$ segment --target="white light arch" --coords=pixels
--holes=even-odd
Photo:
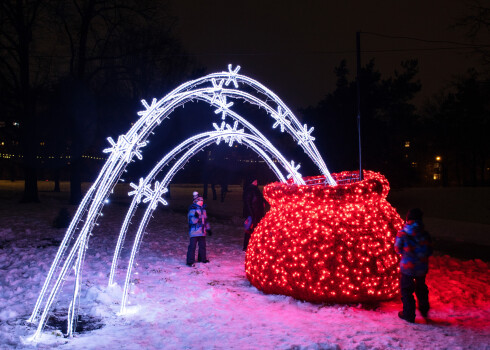
[[[161,196],[151,196],[147,206],[143,217],[140,222],[136,235],[127,268],[126,277],[125,281],[120,313],[124,314],[126,308],[126,304],[130,286],[130,281],[135,260],[144,232],[152,214],[161,200]],[[189,158],[204,147],[212,143],[219,137],[233,136],[234,132],[229,132],[226,134],[213,133],[210,137],[204,139],[193,146],[183,155],[177,161],[167,173],[161,182],[156,181],[155,192],[162,194],[166,192],[167,187],[173,177]],[[249,146],[266,161],[271,168],[275,168],[275,172],[279,179],[285,181],[284,177],[278,170],[274,163],[260,147],[265,147],[265,142],[252,135],[241,134],[242,142]],[[294,171],[293,166],[285,161],[277,150],[268,148],[267,150],[274,154],[282,165],[289,171]],[[119,253],[115,252],[114,256]],[[111,274],[113,274],[112,267]]]
[[[267,146],[265,142],[252,135],[244,134],[234,130],[230,130],[226,133],[216,132],[209,132],[196,135],[186,140],[177,146],[163,157],[148,174],[145,179],[141,178],[138,185],[130,184],[134,191],[128,193],[134,196],[122,226],[113,258],[108,285],[113,284],[120,253],[130,221],[143,195],[148,195],[150,191],[149,186],[156,176],[168,163],[180,153],[187,149],[190,144],[194,144],[192,153],[207,146],[220,138],[232,138],[236,136],[239,138],[238,142],[247,144],[263,158],[280,181],[286,181],[286,179],[273,161],[266,152],[269,151],[290,174],[295,171],[295,167],[284,159],[278,150],[273,147]],[[299,178],[299,181],[302,181],[300,174],[295,173],[293,177]],[[256,143],[264,148],[257,148]],[[181,157],[189,158],[185,155]]]
[[[142,102],[146,109],[137,113],[140,117],[126,134],[119,136],[116,143],[112,138],[108,138],[111,147],[104,150],[109,156],[97,178],[83,199],[62,241],[47,276],[28,322],[38,323],[37,329],[32,337],[33,341],[39,337],[45,324],[52,305],[69,272],[73,267],[75,276],[75,283],[72,301],[68,306],[68,335],[72,336],[73,322],[76,318],[83,262],[93,228],[105,202],[127,166],[135,158],[142,159],[141,149],[147,145],[146,139],[153,133],[153,129],[171,114],[175,108],[195,99],[204,101],[216,108],[215,113],[220,114],[223,121],[220,126],[213,124],[216,130],[185,141],[185,147],[190,147],[173,166],[161,182],[155,182],[154,191],[148,186],[167,161],[157,170],[158,164],[139,186],[133,184],[136,203],[144,196],[143,202],[148,202],[147,208],[138,228],[127,272],[121,309],[124,313],[132,266],[141,241],[141,237],[153,211],[159,203],[167,204],[161,197],[166,191],[167,186],[174,175],[192,155],[214,141],[218,143],[223,139],[231,145],[234,141],[243,142],[265,159],[280,181],[286,180],[269,156],[272,155],[288,172],[294,183],[305,184],[298,172],[299,165],[295,166],[294,161],[288,162],[252,124],[230,109],[234,105],[226,98],[241,99],[265,110],[274,120],[273,128],[280,127],[281,132],[286,131],[293,137],[317,166],[329,185],[336,185],[313,142],[315,138],[311,136],[313,129],[301,124],[291,111],[274,93],[258,82],[248,77],[238,74],[239,66],[234,69],[229,65],[229,72],[214,73],[193,81],[183,84],[158,101],[154,98],[150,106],[143,100]],[[110,281],[113,282],[115,269],[120,248],[116,247]],[[263,96],[263,100],[246,91],[238,90],[239,83]],[[128,212],[119,237],[122,243],[127,229]],[[224,121],[229,115],[235,122],[233,128]],[[237,130],[238,121],[251,133],[244,133],[243,129]],[[225,88],[232,82],[235,88]],[[211,82],[212,86],[200,87]],[[75,231],[80,231],[74,240]]]

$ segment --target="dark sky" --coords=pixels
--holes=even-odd
[[[197,54],[200,62],[207,67],[207,73],[225,70],[229,62],[242,67],[240,72],[256,79],[276,92],[290,108],[313,106],[335,87],[334,69],[342,58],[346,58],[353,78],[355,71],[355,31],[369,32],[401,37],[413,37],[427,40],[442,41],[469,42],[462,29],[451,29],[457,18],[468,12],[462,0],[436,0],[424,1],[380,0],[376,1],[354,0],[291,1],[255,0],[229,1],[223,0],[171,0],[173,12],[179,19],[179,25],[176,31],[188,53]],[[361,34],[362,64],[375,57],[377,67],[385,77],[399,67],[402,60],[416,57],[419,61],[420,72],[419,77],[423,85],[421,96],[414,102],[419,103],[448,83],[452,76],[465,72],[467,68],[478,64],[476,57],[467,55],[468,50],[440,48],[457,47],[457,45],[445,43],[427,43],[403,39],[391,39],[368,34]],[[490,42],[487,36],[486,43]]]

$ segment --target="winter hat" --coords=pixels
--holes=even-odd
[[[194,191],[193,194],[193,200],[196,200],[197,197],[199,197],[199,195],[197,191]]]
[[[421,220],[423,215],[423,212],[418,208],[413,208],[408,211],[406,218],[407,221],[412,220]]]

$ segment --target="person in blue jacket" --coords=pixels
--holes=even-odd
[[[432,254],[432,242],[429,233],[425,231],[422,219],[423,213],[419,208],[415,208],[408,211],[403,227],[397,234],[394,248],[396,252],[401,255],[400,269],[401,275],[400,285],[401,289],[401,297],[404,309],[397,314],[400,318],[411,323],[415,323],[415,300],[413,293],[416,295],[418,302],[418,308],[423,317],[426,318],[430,307],[429,302],[429,291],[425,281],[428,270],[428,259]]]
[[[206,255],[206,236],[207,234],[211,235],[210,225],[208,223],[206,210],[203,203],[203,198],[198,195],[198,192],[193,192],[193,204],[189,207],[188,218],[190,242],[188,248],[186,262],[187,266],[194,266],[196,245],[198,245],[198,262],[207,263],[209,262]]]

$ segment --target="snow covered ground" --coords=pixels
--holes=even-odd
[[[190,268],[185,265],[185,255],[188,242],[185,213],[193,188],[184,186],[172,189],[171,210],[159,209],[147,230],[137,260],[139,265],[128,315],[117,317],[124,271],[117,273],[117,287],[108,288],[107,283],[113,251],[122,219],[127,209],[127,200],[116,192],[116,198],[104,209],[104,218],[91,239],[83,272],[83,283],[80,313],[84,330],[71,339],[62,337],[59,329],[71,290],[67,284],[60,294],[56,307],[39,343],[34,344],[24,341],[35,329],[24,322],[29,316],[64,233],[63,229],[52,228],[51,224],[58,211],[66,202],[67,193],[40,192],[42,204],[19,204],[20,186],[0,180],[0,349],[48,349],[55,346],[61,349],[382,349],[392,348],[413,349],[490,349],[490,263],[477,259],[461,260],[448,255],[437,254],[432,257],[428,282],[432,309],[428,323],[417,314],[416,324],[410,324],[398,319],[397,313],[402,307],[399,299],[373,304],[344,305],[340,304],[313,304],[278,295],[266,295],[250,285],[245,276],[241,221],[239,213],[241,191],[235,186],[224,203],[208,200],[214,235],[207,239],[209,263]],[[129,250],[124,250],[120,267],[127,264]],[[41,190],[49,190],[48,184],[41,184]],[[465,236],[471,236],[471,232],[460,232]],[[487,225],[484,218],[478,224]],[[71,213],[77,208],[69,207]]]

